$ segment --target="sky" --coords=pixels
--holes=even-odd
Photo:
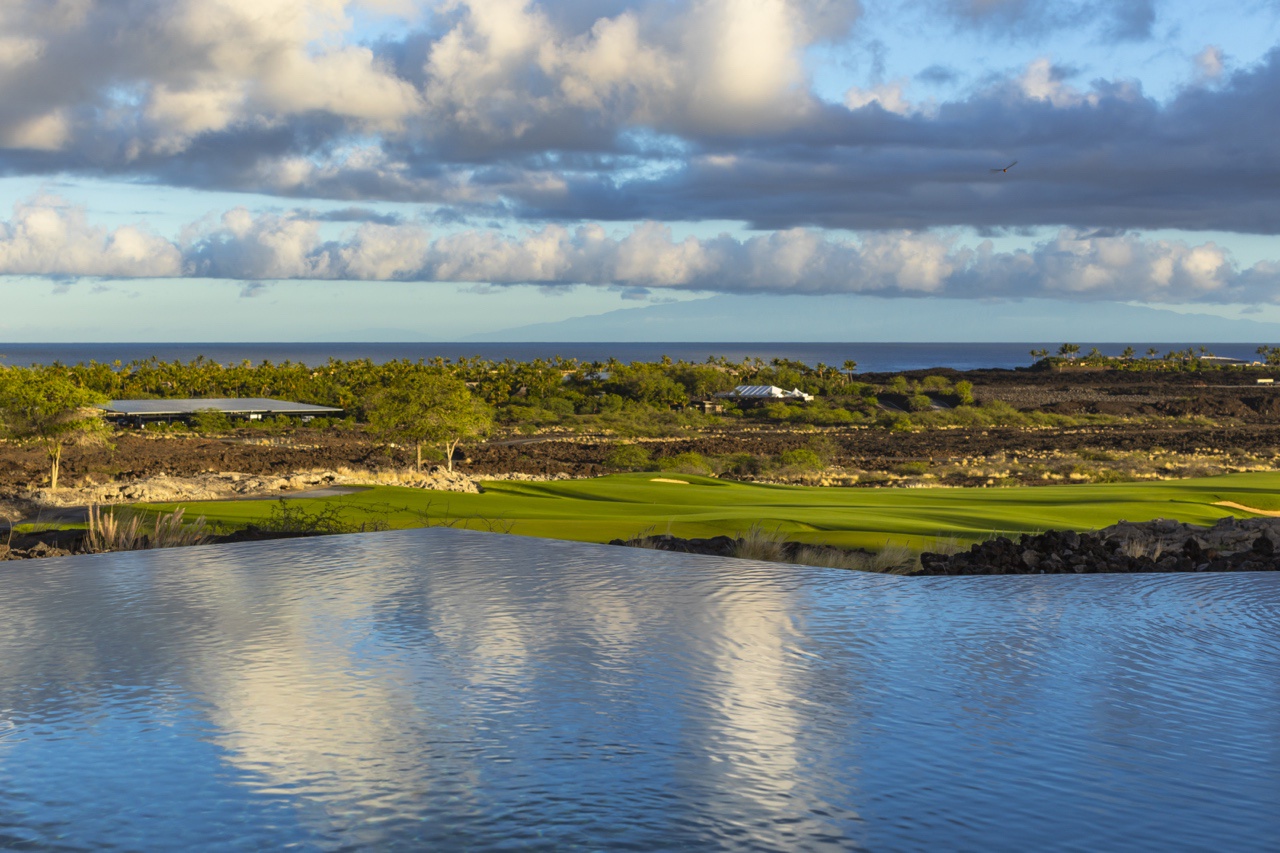
[[[1002,304],[1033,299],[1105,311],[1116,303],[1280,324],[1280,0],[1248,0],[1226,7],[1170,0],[561,0],[5,0],[0,22],[0,341],[450,340],[636,307],[723,296],[794,296],[795,320],[836,305],[831,296],[868,295],[887,318],[943,320],[956,299]],[[1134,337],[1158,341],[1160,311]],[[1016,329],[991,328],[990,339],[1020,339]],[[722,298],[725,324],[733,323],[734,300]]]

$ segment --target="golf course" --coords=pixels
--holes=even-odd
[[[621,474],[581,480],[543,482],[486,481],[480,494],[430,491],[403,487],[375,486],[340,495],[259,500],[218,501],[145,505],[137,508],[158,514],[184,507],[187,518],[204,516],[209,523],[228,531],[254,526],[293,532],[331,532],[447,525],[459,528],[589,542],[665,533],[687,538],[739,534],[756,526],[804,543],[876,550],[890,544],[925,550],[941,539],[966,544],[998,534],[1034,533],[1050,529],[1092,530],[1118,522],[1168,518],[1191,524],[1210,525],[1223,516],[1247,517],[1280,510],[1280,472],[1261,472],[1191,479],[1108,484],[989,488],[845,489],[750,484],[682,474],[662,473]]]

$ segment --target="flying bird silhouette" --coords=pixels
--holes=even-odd
[[[990,171],[993,173],[1007,173],[1009,169],[1016,165],[1018,161],[1016,160],[1007,166],[1003,168],[992,168]]]

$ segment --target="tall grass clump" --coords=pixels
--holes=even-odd
[[[908,572],[918,568],[919,560],[918,555],[909,548],[904,546],[887,544],[874,554],[870,562],[869,570],[875,572],[897,574]]]
[[[141,516],[131,514],[125,518],[113,512],[102,513],[97,504],[89,506],[87,518],[87,529],[83,545],[87,551],[94,553],[137,550],[146,547],[145,538],[140,532]]]
[[[182,547],[201,544],[208,539],[209,533],[205,517],[201,516],[190,524],[183,524],[183,508],[179,508],[170,514],[157,516],[150,538],[150,548],[159,548]]]
[[[770,531],[757,524],[737,536],[738,541],[733,550],[733,556],[737,558],[771,562],[788,562],[786,551],[786,536],[777,529]]]
[[[188,525],[183,523],[184,509],[180,508],[171,513],[156,516],[152,529],[144,532],[141,515],[129,513],[103,512],[96,504],[89,507],[84,545],[86,550],[95,553],[178,547],[201,544],[207,540],[210,532],[203,515]]]

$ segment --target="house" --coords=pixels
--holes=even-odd
[[[750,385],[740,385],[731,391],[718,393],[717,397],[741,401],[758,402],[780,401],[789,402],[811,402],[815,397],[798,389],[785,390],[776,386]]]

